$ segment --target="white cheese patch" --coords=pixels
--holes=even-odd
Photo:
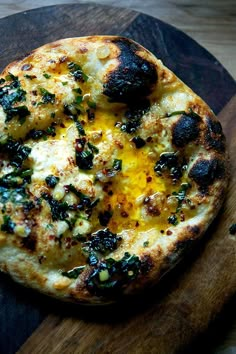
[[[31,153],[29,157],[32,163],[33,174],[32,177],[32,182],[46,181],[44,180],[49,174],[57,175],[66,170],[69,169],[71,159],[74,159],[74,151],[70,147],[66,141],[60,140],[52,140],[48,141],[43,141],[38,143],[32,147]]]

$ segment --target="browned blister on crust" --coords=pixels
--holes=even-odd
[[[220,123],[205,102],[199,97],[147,50],[130,39],[113,36],[94,36],[90,37],[64,39],[41,47],[19,60],[9,64],[0,77],[0,269],[8,273],[17,281],[51,296],[79,303],[106,303],[154,284],[181,259],[203,234],[216,215],[222,203],[228,180],[228,161],[225,138]]]

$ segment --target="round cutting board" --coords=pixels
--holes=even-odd
[[[181,349],[191,345],[198,335],[205,332],[208,326],[236,291],[236,239],[228,233],[230,223],[235,222],[234,215],[236,196],[233,186],[236,181],[236,163],[232,161],[232,176],[228,194],[223,210],[200,244],[197,251],[193,253],[157,287],[142,297],[112,307],[92,308],[63,304],[17,285],[4,274],[0,274],[0,353],[38,353],[150,353],[167,354],[176,353]],[[236,129],[233,119],[236,108],[236,85],[234,80],[214,57],[184,33],[158,19],[130,10],[97,5],[70,4],[40,8],[1,19],[0,24],[0,71],[10,62],[23,56],[32,50],[46,43],[62,38],[100,34],[122,35],[133,39],[148,48],[209,104],[221,120],[228,139],[229,151],[232,157],[236,150]],[[190,352],[189,346],[185,351]]]

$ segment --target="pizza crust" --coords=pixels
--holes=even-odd
[[[1,198],[0,265],[1,270],[8,273],[18,282],[60,299],[82,303],[106,303],[126,294],[131,294],[155,283],[181,259],[187,248],[203,235],[221,207],[228,180],[228,159],[223,131],[220,124],[207,104],[180,80],[146,49],[129,39],[112,36],[89,37],[64,39],[40,47],[24,58],[8,65],[0,77],[0,155],[3,162],[0,177]]]

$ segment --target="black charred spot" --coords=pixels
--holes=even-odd
[[[218,159],[207,160],[201,159],[203,160],[199,160],[194,164],[189,173],[189,177],[195,181],[199,186],[201,190],[206,190],[208,186],[210,186],[216,179],[220,179],[224,177],[225,173],[225,167],[223,161],[222,161]]]
[[[32,252],[34,252],[36,249],[37,239],[35,235],[31,234],[30,235],[22,239],[22,246],[28,250]]]
[[[100,212],[98,216],[98,217],[100,224],[100,225],[105,226],[107,226],[112,216],[112,212],[108,210],[107,210],[103,212]]]
[[[197,139],[199,135],[200,130],[199,127],[199,119],[193,116],[183,115],[181,117],[174,126],[173,129],[172,141],[175,146],[179,147],[183,147],[188,144],[188,143]]]
[[[119,62],[117,69],[110,73],[104,86],[104,94],[114,101],[119,102],[128,102],[137,100],[137,98],[144,97],[150,94],[152,89],[152,85],[157,82],[157,74],[155,65],[137,55],[136,52],[140,49],[138,45],[126,39],[115,39],[113,42],[120,48],[120,54],[118,58]]]
[[[191,254],[193,247],[194,239],[189,238],[181,241],[177,241],[175,247],[174,251],[170,253],[167,257],[167,265],[168,263],[171,267],[172,266],[178,263],[184,255]]]
[[[205,140],[207,144],[208,147],[218,152],[224,152],[225,150],[225,139],[220,122],[211,120],[209,117],[207,120],[207,128],[205,136]]]
[[[153,267],[153,263],[152,259],[150,255],[143,255],[141,258],[141,273],[144,274],[148,273]]]
[[[200,230],[199,226],[195,225],[193,226],[188,226],[188,232],[194,237],[198,236],[200,234]]]

